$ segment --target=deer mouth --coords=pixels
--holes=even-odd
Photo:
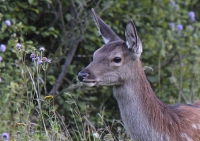
[[[96,85],[96,81],[83,81],[81,82],[84,86],[91,87],[92,87]]]

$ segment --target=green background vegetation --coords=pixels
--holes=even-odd
[[[0,53],[3,59],[0,63],[0,76],[2,80],[0,84],[0,93],[1,97],[0,102],[0,133],[6,132],[9,133],[11,139],[19,140],[23,138],[35,140],[51,140],[47,137],[47,132],[52,133],[53,138],[59,138],[59,140],[96,140],[92,135],[97,132],[102,135],[100,140],[127,139],[121,122],[117,104],[112,95],[112,89],[109,87],[87,88],[81,86],[77,79],[77,75],[79,71],[92,61],[92,53],[102,45],[102,41],[97,32],[91,13],[91,8],[94,8],[96,12],[120,37],[124,39],[124,29],[128,20],[131,19],[135,22],[138,32],[143,44],[143,52],[141,58],[148,79],[155,93],[163,102],[171,104],[178,103],[191,103],[195,100],[200,98],[200,87],[199,83],[200,79],[200,34],[199,30],[200,26],[199,20],[200,16],[199,10],[200,4],[199,0],[177,0],[175,6],[170,5],[170,0],[117,0],[113,1],[101,0],[11,0],[0,0],[0,44],[6,45],[6,51]],[[36,71],[34,63],[30,58],[30,54],[34,52],[41,46],[45,46],[45,51],[43,55],[51,59],[51,63],[47,69],[40,67],[41,71]],[[40,113],[35,112],[39,104],[42,108],[41,112],[48,121],[45,120],[47,131],[44,135],[44,124],[37,120],[38,115],[42,119]],[[37,91],[40,95],[41,105],[35,100],[35,95],[36,91],[33,86],[34,81],[39,85]],[[194,11],[196,15],[196,22],[191,22],[188,17],[188,11]],[[50,94],[55,98],[45,103],[41,99]],[[28,126],[35,123],[33,134],[28,130]],[[21,52],[15,48],[16,42],[22,45]],[[176,27],[179,24],[183,25],[183,30],[178,32]],[[6,26],[4,20],[11,20],[11,26]],[[175,28],[170,28],[169,23],[175,23]],[[44,83],[40,83],[38,79],[44,80]],[[31,72],[33,80],[29,77]],[[25,123],[22,127],[19,123]],[[53,111],[54,116],[50,116]],[[70,134],[63,133],[66,131]],[[20,126],[16,126],[17,122]]]

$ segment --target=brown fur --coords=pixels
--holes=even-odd
[[[139,76],[138,80],[140,80],[140,90],[141,90],[143,94],[143,98],[144,110],[149,121],[157,131],[161,132],[166,133],[169,135],[171,141],[188,141],[180,136],[182,132],[183,133],[186,133],[190,139],[191,138],[194,141],[199,141],[200,139],[200,110],[197,106],[193,105],[178,105],[170,106],[163,103],[157,98],[152,90],[150,85],[146,78],[146,77],[143,70],[141,66],[138,66],[138,75]]]
[[[78,74],[79,80],[86,86],[92,87],[96,85],[109,86],[113,86],[113,93],[119,105],[121,116],[127,131],[134,141],[200,141],[200,101],[196,101],[193,105],[176,105],[172,106],[164,104],[156,97],[146,77],[139,59],[142,52],[142,44],[137,34],[136,29],[132,21],[128,21],[125,31],[126,42],[122,40],[99,18],[93,10],[93,14],[95,21],[100,33],[103,37],[105,44],[94,53],[92,62]],[[116,57],[122,59],[118,62],[114,61]]]

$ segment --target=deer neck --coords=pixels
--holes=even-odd
[[[114,94],[115,97],[118,103],[122,119],[124,123],[126,129],[134,140],[146,140],[144,141],[153,140],[160,140],[162,137],[164,141],[165,139],[166,141],[166,136],[161,133],[154,128],[155,123],[152,122],[159,122],[152,119],[152,117],[157,116],[162,117],[162,109],[164,108],[164,104],[155,96],[142,68],[141,64],[139,60],[137,60],[136,65],[133,67],[136,67],[134,72],[128,80],[126,80],[124,84],[119,86],[114,86],[113,90]]]

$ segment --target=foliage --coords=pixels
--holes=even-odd
[[[128,20],[131,19],[136,23],[139,35],[143,43],[143,53],[141,57],[146,74],[157,96],[167,103],[173,104],[179,102],[190,103],[199,98],[200,87],[198,83],[200,77],[199,70],[200,37],[199,26],[200,28],[198,8],[200,4],[197,0],[173,1],[166,0],[160,1],[155,0],[149,1],[142,0],[128,1],[118,0],[114,1],[96,0],[91,1],[71,0],[67,1],[53,0],[29,0],[25,1],[19,0],[5,1],[7,0],[0,0],[0,7],[0,81],[1,107],[0,111],[2,114],[0,118],[1,133],[8,132],[11,138],[20,139],[24,138],[32,140],[50,139],[52,134],[54,139],[67,140],[97,140],[101,139],[108,140],[129,138],[125,134],[118,110],[116,102],[112,96],[112,90],[106,87],[96,88],[87,88],[81,87],[76,78],[76,74],[85,66],[92,61],[92,53],[103,44],[100,37],[99,39],[95,25],[92,20],[90,9],[93,7],[100,16],[120,37],[124,38],[124,28]],[[51,59],[51,64],[46,63],[38,64],[32,61],[30,57],[32,53],[39,57],[41,61],[45,56]],[[45,52],[37,51],[41,46],[45,47]],[[46,100],[45,96],[53,95],[53,99]],[[195,12],[195,21],[191,16],[191,11]],[[34,128],[34,134],[27,129]],[[21,46],[16,46],[18,42]]]

